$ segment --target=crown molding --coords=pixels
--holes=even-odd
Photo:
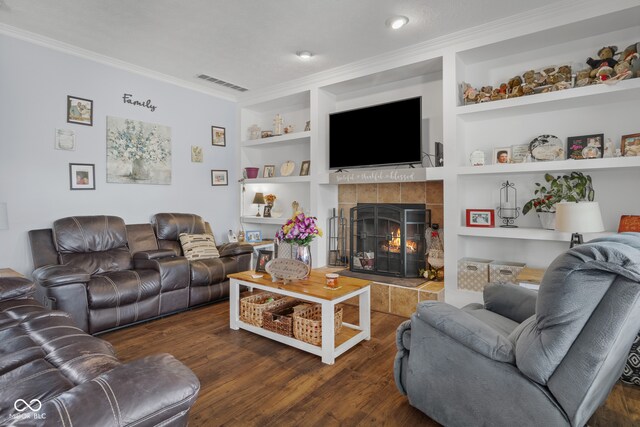
[[[71,55],[96,62],[156,80],[226,100],[235,102],[239,101],[236,96],[214,88],[208,89],[194,83],[174,77],[120,60],[69,44],[62,42],[34,33],[1,23],[0,24],[0,33],[15,38]]]

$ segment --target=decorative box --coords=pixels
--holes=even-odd
[[[465,258],[460,259],[458,262],[458,288],[466,290],[477,291],[482,291],[489,282],[489,265],[493,260],[474,258]]]
[[[494,261],[489,264],[489,281],[492,283],[504,283],[517,284],[517,277],[526,265],[524,263],[501,261]]]

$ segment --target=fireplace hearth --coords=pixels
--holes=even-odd
[[[425,231],[430,225],[430,210],[426,209],[425,205],[417,204],[359,204],[350,210],[350,271],[399,277],[418,277],[420,269],[425,269]]]

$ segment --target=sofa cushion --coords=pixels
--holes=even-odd
[[[118,307],[137,302],[159,295],[161,290],[159,273],[157,271],[145,269],[146,270],[131,270],[110,272],[98,275],[92,277],[87,287],[89,307],[94,309],[99,308],[109,308]]]
[[[207,232],[205,222],[199,215],[183,213],[160,213],[154,215],[151,219],[158,240],[167,240],[178,241],[180,233],[202,234]]]
[[[191,261],[191,287],[206,286],[227,281],[227,275],[229,274],[238,272],[238,264],[233,257],[224,257],[226,258],[204,259]]]
[[[189,260],[209,259],[214,258],[219,258],[220,255],[215,242],[214,236],[210,234],[196,234],[180,233],[179,238],[184,256]]]

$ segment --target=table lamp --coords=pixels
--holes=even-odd
[[[560,232],[572,232],[570,248],[583,243],[582,233],[587,233],[600,232],[604,231],[604,227],[598,202],[562,202],[556,204],[556,222],[555,229]]]
[[[265,204],[266,204],[263,193],[261,192],[256,192],[252,203],[254,204],[258,204],[258,211],[256,215],[258,217],[260,217],[261,216],[260,211],[260,205]]]

